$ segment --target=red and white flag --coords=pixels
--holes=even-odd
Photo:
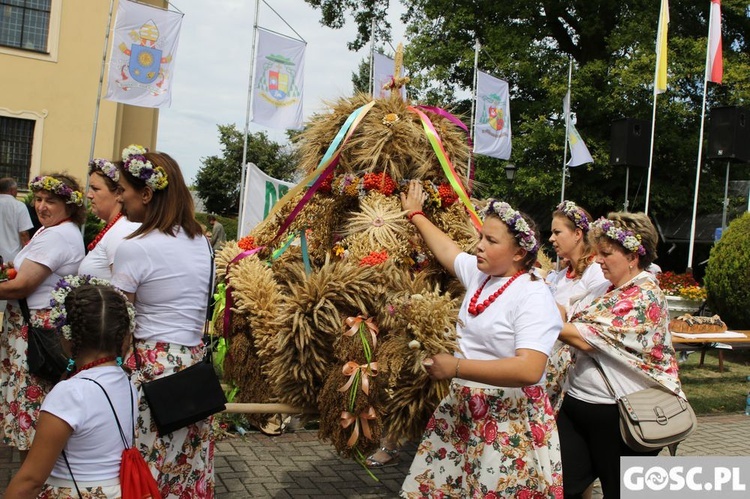
[[[723,73],[722,48],[721,19],[721,11],[720,0],[711,0],[708,41],[708,51],[706,71],[706,80],[721,84]]]

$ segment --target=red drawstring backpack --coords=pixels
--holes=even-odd
[[[120,471],[121,499],[161,499],[161,494],[159,490],[158,485],[143,457],[135,446],[128,447],[126,438],[118,418],[111,401],[105,389],[95,380],[88,378],[82,378],[93,382],[101,388],[105,395],[112,409],[125,448],[122,453]],[[133,441],[135,445],[135,419],[133,422]],[[131,396],[131,415],[133,412],[133,400]]]

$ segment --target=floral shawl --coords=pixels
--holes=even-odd
[[[644,374],[667,389],[684,398],[678,375],[678,365],[668,329],[668,313],[666,299],[655,278],[650,273],[643,271],[622,286],[606,293],[592,302],[590,306],[571,317],[570,321],[578,330],[582,337],[600,353],[638,373]]]

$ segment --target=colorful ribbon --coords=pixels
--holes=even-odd
[[[373,317],[367,318],[359,315],[355,317],[349,317],[345,320],[345,324],[344,328],[349,327],[349,329],[344,332],[344,336],[354,336],[359,330],[362,324],[369,330],[372,338],[372,348],[375,349],[377,342],[377,336],[379,332],[378,326],[373,321]]]
[[[428,139],[440,163],[446,177],[469,213],[472,222],[477,230],[481,230],[482,223],[471,202],[467,193],[459,179],[457,174],[448,156],[443,147],[442,142],[429,117],[423,112],[412,106],[408,106],[408,109],[414,112],[419,116]]]
[[[360,365],[353,361],[349,361],[342,367],[342,372],[345,376],[349,376],[348,382],[337,390],[340,392],[345,392],[350,388],[357,378],[358,374],[361,374],[362,384],[361,384],[363,392],[367,395],[369,395],[369,376],[373,377],[377,376],[378,366],[378,362],[372,362]]]
[[[340,423],[343,428],[347,428],[353,424],[354,424],[354,428],[352,434],[346,443],[349,448],[354,447],[359,437],[360,429],[360,423],[361,425],[363,435],[369,440],[373,440],[372,434],[370,430],[368,421],[375,420],[377,417],[374,407],[370,406],[368,409],[360,413],[359,417],[347,411],[342,411]]]
[[[441,116],[447,119],[460,128],[467,134],[467,143],[470,152],[470,156],[468,170],[468,192],[471,193],[473,188],[474,174],[474,169],[470,167],[473,160],[473,142],[471,138],[471,134],[469,128],[456,116],[444,109],[435,106],[417,105],[417,108],[428,111]]]

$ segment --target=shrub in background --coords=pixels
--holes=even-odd
[[[750,329],[750,211],[732,221],[724,234],[711,250],[704,280],[704,284],[708,291],[708,302],[711,310],[720,315],[724,321],[733,329]]]

